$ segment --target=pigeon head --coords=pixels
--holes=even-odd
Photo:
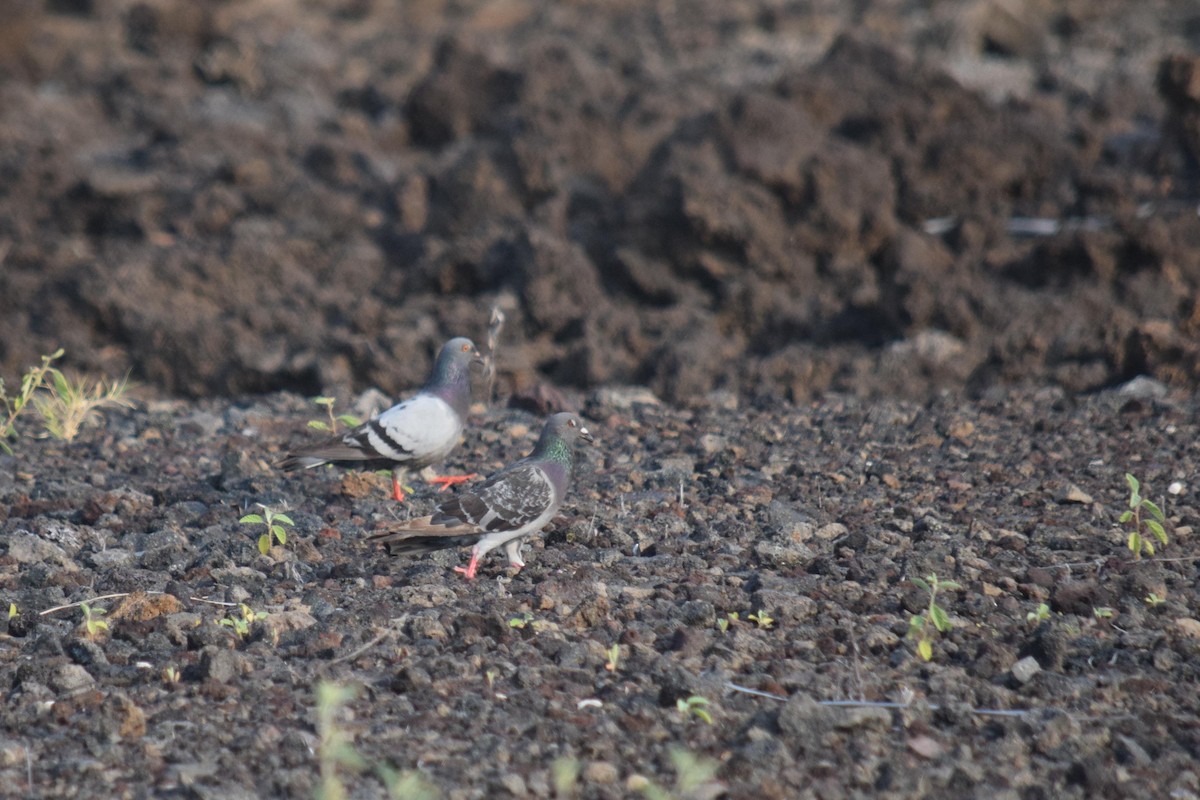
[[[473,342],[466,337],[457,337],[450,340],[441,348],[425,391],[438,395],[455,407],[461,416],[465,417],[470,400],[470,385],[469,368],[472,363],[482,363],[482,358]]]
[[[594,441],[593,437],[577,415],[569,412],[562,412],[551,416],[546,423],[532,456],[559,462],[568,465],[573,465],[573,455],[572,446],[578,438],[590,442]]]

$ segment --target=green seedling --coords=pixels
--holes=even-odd
[[[931,661],[933,653],[932,641],[935,632],[943,634],[947,632],[953,627],[948,614],[937,602],[937,594],[943,590],[956,590],[962,588],[957,582],[940,580],[934,572],[924,578],[911,578],[912,583],[929,595],[929,607],[921,614],[913,616],[910,620],[908,636],[917,640],[917,652],[924,661]]]
[[[1120,524],[1132,523],[1127,540],[1127,547],[1133,554],[1135,560],[1139,560],[1144,552],[1151,556],[1155,554],[1154,544],[1147,531],[1164,547],[1168,544],[1168,538],[1164,528],[1165,516],[1159,507],[1147,498],[1142,496],[1139,482],[1132,474],[1126,473],[1125,478],[1130,490],[1128,507],[1119,518]]]
[[[1098,620],[1111,619],[1114,615],[1114,610],[1110,607],[1093,607],[1093,616]]]
[[[307,423],[309,428],[333,433],[337,432],[339,423],[351,428],[356,427],[361,424],[361,420],[352,414],[341,414],[335,415],[333,410],[336,400],[332,397],[320,396],[312,399],[315,404],[325,407],[328,417],[328,422],[321,420],[312,420]]]
[[[605,666],[606,670],[615,673],[618,669],[620,657],[620,645],[615,643],[606,651],[607,659]]]
[[[676,705],[679,712],[686,716],[695,716],[702,720],[708,724],[712,724],[712,717],[707,709],[709,702],[705,697],[694,695],[685,699],[683,698],[678,699]]]
[[[86,379],[71,381],[60,371],[50,366],[47,371],[47,392],[33,395],[33,402],[45,425],[45,435],[57,440],[70,441],[75,439],[84,425],[97,420],[99,410],[108,407],[130,407],[131,403],[125,396],[129,387],[128,376],[108,384],[102,379],[91,382]]]
[[[339,769],[346,768],[358,771],[366,767],[366,762],[353,746],[352,739],[337,723],[342,706],[356,696],[356,689],[323,680],[317,686],[317,718],[319,782],[315,795],[318,800],[346,800],[347,794],[338,774]]]
[[[527,626],[532,625],[534,621],[534,616],[530,611],[526,611],[517,616],[509,619],[508,622],[509,627],[515,629],[523,629]]]
[[[264,524],[268,530],[258,538],[258,550],[264,555],[268,554],[272,545],[272,539],[277,540],[280,546],[285,546],[287,541],[287,533],[283,525],[293,526],[294,522],[288,516],[281,512],[274,512],[266,505],[255,503],[263,510],[263,514],[250,513],[238,519],[241,524]]]
[[[26,374],[22,376],[20,389],[15,396],[9,396],[6,391],[4,381],[0,377],[0,404],[3,408],[0,424],[0,449],[10,456],[14,453],[8,441],[16,437],[15,427],[17,418],[33,399],[37,391],[48,387],[47,376],[53,369],[52,362],[62,357],[64,352],[61,348],[48,356],[42,356],[41,366],[31,368]]]
[[[87,603],[81,603],[81,609],[83,613],[84,619],[85,636],[90,640],[94,640],[99,637],[100,633],[109,630],[109,626],[106,620],[102,619],[102,615],[106,614],[106,610],[102,608],[93,608]]]
[[[1027,622],[1037,624],[1049,619],[1051,615],[1050,606],[1045,603],[1040,603],[1035,610],[1027,613],[1026,618]]]
[[[575,795],[580,774],[581,766],[578,759],[568,756],[564,756],[554,760],[551,765],[551,780],[556,798],[569,798]]]
[[[251,624],[257,620],[263,619],[268,616],[266,613],[256,612],[247,605],[243,603],[239,604],[240,616],[222,618],[219,622],[220,625],[232,628],[239,639],[245,639],[249,634]]]
[[[673,789],[667,789],[641,775],[631,775],[627,785],[631,790],[640,792],[648,800],[679,800],[690,797],[713,797],[724,796],[723,787],[715,779],[719,765],[716,761],[698,756],[681,748],[672,748],[670,756],[677,775]]]
[[[177,667],[173,665],[169,665],[163,669],[162,676],[163,682],[172,685],[178,683],[181,678],[181,674]]]
[[[775,620],[764,611],[760,609],[757,613],[758,614],[752,613],[748,615],[748,619],[755,622],[759,629],[767,629],[771,628],[775,621]]]
[[[1152,608],[1156,608],[1166,602],[1166,598],[1155,593],[1151,592],[1144,599],[1147,604]]]
[[[716,624],[717,624],[718,629],[721,633],[725,633],[728,629],[731,623],[739,620],[739,616],[738,612],[732,612],[726,616],[728,617],[718,619]]]
[[[14,602],[10,602],[8,614],[8,619],[11,620],[19,615],[18,607]]]
[[[375,768],[376,773],[387,789],[388,797],[394,800],[437,800],[440,796],[439,792],[416,771],[397,771],[386,765],[378,764]]]

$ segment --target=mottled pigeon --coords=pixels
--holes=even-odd
[[[328,463],[372,469],[392,469],[393,497],[403,502],[404,494],[401,485],[401,473],[421,469],[446,457],[459,444],[470,403],[469,365],[482,360],[473,342],[465,337],[450,339],[441,349],[428,382],[415,395],[345,433],[294,451],[277,464],[285,470],[314,467]],[[434,477],[430,482],[442,484],[442,489],[475,477],[475,475]]]
[[[593,437],[575,414],[563,412],[549,418],[532,453],[488,478],[481,484],[441,504],[433,515],[408,521],[369,537],[386,545],[392,554],[414,554],[473,544],[469,566],[454,568],[468,579],[474,579],[481,557],[502,544],[512,566],[519,570],[525,565],[519,553],[523,540],[541,530],[556,515],[570,484],[574,466],[573,444],[578,437],[592,443]]]

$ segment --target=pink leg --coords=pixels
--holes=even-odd
[[[455,567],[454,571],[463,574],[467,580],[472,580],[475,578],[479,560],[478,554],[473,550],[468,566],[466,568],[460,567]]]
[[[405,495],[401,486],[400,479],[398,471],[393,471],[392,476],[392,486],[394,499],[398,502],[403,502],[405,498]]]
[[[457,485],[477,477],[477,473],[473,473],[468,475],[446,476],[434,476],[429,479],[429,483],[440,485],[439,492],[443,492],[449,489],[453,485]]]

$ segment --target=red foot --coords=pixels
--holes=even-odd
[[[454,567],[454,571],[463,574],[467,580],[472,580],[475,578],[479,560],[477,556],[473,554],[467,567]]]
[[[518,574],[523,568],[524,564],[510,563],[510,567],[514,569]]]
[[[440,484],[439,492],[443,492],[449,489],[451,486],[463,483],[477,477],[476,473],[466,475],[450,476],[434,476],[429,479],[429,483],[436,484]]]
[[[400,479],[397,473],[393,472],[392,477],[393,498],[398,502],[403,502],[405,498],[405,495],[400,482]]]

